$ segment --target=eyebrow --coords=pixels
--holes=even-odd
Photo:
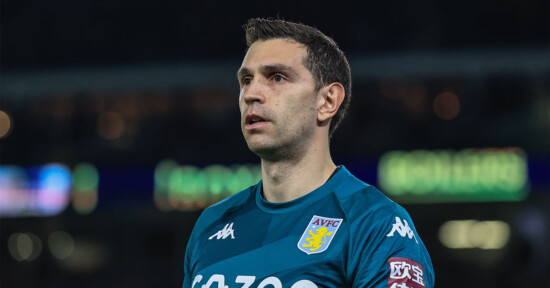
[[[285,73],[290,75],[288,76],[297,76],[298,74],[294,68],[293,67],[282,64],[271,64],[267,65],[261,65],[259,69],[259,71],[263,74],[269,74],[275,72],[280,72]],[[237,72],[237,76],[240,80],[243,76],[252,74],[251,70],[245,67],[241,67]]]

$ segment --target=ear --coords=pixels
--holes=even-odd
[[[333,117],[337,112],[344,99],[345,95],[345,90],[343,86],[339,83],[335,82],[328,85],[320,89],[320,95],[318,105],[318,113],[317,120],[321,122],[327,121]]]

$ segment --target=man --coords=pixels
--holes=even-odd
[[[242,132],[250,149],[261,158],[262,181],[221,202],[206,209],[196,223],[186,251],[184,287],[244,287],[304,288],[323,287],[376,287],[404,288],[434,287],[434,278],[431,260],[407,212],[373,187],[357,179],[344,167],[335,165],[330,156],[329,139],[345,113],[351,94],[351,75],[347,60],[335,42],[313,27],[279,20],[251,19],[245,26],[248,49],[238,73]]]

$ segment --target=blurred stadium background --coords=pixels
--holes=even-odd
[[[5,0],[0,3],[0,287],[178,287],[182,285],[184,249],[194,223],[203,208],[259,180],[259,160],[248,150],[240,132],[235,74],[246,48],[241,26],[251,17],[278,17],[314,25],[335,39],[350,58],[354,80],[351,112],[331,142],[334,158],[363,180],[374,185],[408,209],[431,254],[436,273],[437,287],[550,287],[549,265],[550,175],[550,112],[549,1],[352,1],[339,4],[335,2],[261,1],[131,1]]]

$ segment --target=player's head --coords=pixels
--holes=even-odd
[[[303,61],[304,66],[312,73],[315,84],[315,88],[318,90],[325,86],[335,82],[339,83],[344,87],[345,93],[344,99],[337,112],[332,118],[330,123],[329,134],[331,136],[340,123],[346,113],[351,97],[351,73],[348,61],[334,40],[324,34],[316,28],[302,24],[276,19],[269,19],[255,18],[248,21],[244,28],[246,32],[246,40],[249,48],[255,41],[264,41],[274,39],[287,39],[301,44],[305,46],[307,50],[307,55]]]

